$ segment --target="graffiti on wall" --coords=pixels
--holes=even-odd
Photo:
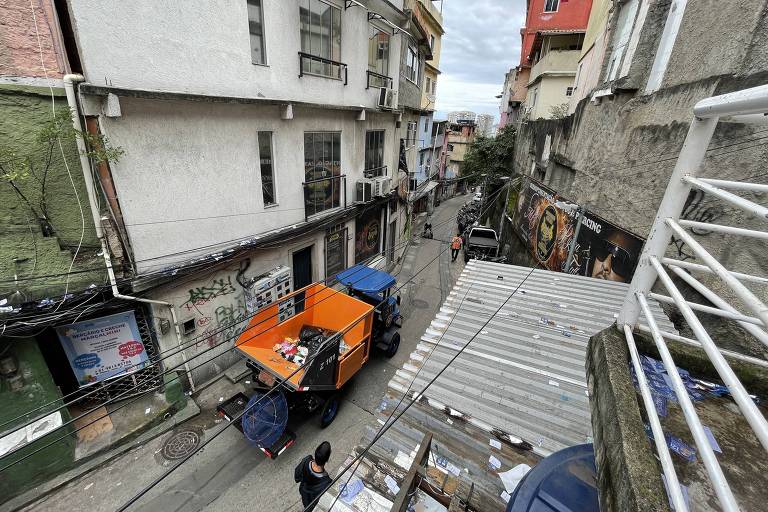
[[[691,190],[687,198],[680,216],[681,219],[705,223],[711,223],[716,221],[722,217],[725,213],[721,205],[717,203],[708,203],[706,195],[702,190]],[[672,236],[669,246],[674,246],[680,260],[684,261],[697,258],[689,249],[683,240],[677,238]],[[692,233],[699,236],[707,236],[713,232],[711,231],[699,228],[689,228]]]

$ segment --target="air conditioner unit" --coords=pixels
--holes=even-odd
[[[369,201],[373,198],[374,186],[374,181],[370,179],[365,178],[357,181],[356,186],[356,202],[365,202]]]
[[[390,191],[391,187],[391,178],[387,177],[378,177],[373,180],[373,195],[378,197],[382,197],[387,195]]]
[[[397,103],[397,91],[389,88],[380,88],[380,92],[378,102],[378,107],[382,109],[386,109],[391,110],[395,108]]]

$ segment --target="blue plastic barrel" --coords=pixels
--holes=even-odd
[[[525,477],[518,485],[508,503],[507,512],[599,512],[596,465],[592,443],[575,446],[559,451],[544,459],[527,473]]]

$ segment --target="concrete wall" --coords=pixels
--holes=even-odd
[[[70,6],[85,75],[93,83],[120,87],[255,98],[292,99],[323,104],[376,106],[378,89],[366,89],[368,25],[366,10],[361,8],[344,9],[344,2],[340,0],[329,1],[342,9],[341,62],[348,64],[348,84],[324,77],[306,76],[299,78],[300,29],[298,0],[264,0],[264,23],[267,66],[252,64],[246,2],[219,0],[191,5],[143,0],[128,2],[117,0],[70,0]],[[390,39],[390,73],[397,89],[403,35]]]
[[[388,114],[368,114],[366,121],[356,121],[356,112],[295,108],[293,121],[281,121],[278,106],[219,104],[122,98],[121,103],[122,117],[114,119],[102,118],[101,126],[107,136],[125,149],[125,156],[111,168],[139,272],[157,270],[173,262],[191,259],[195,254],[213,252],[227,244],[236,245],[239,239],[305,221],[303,192],[304,170],[304,131],[341,132],[341,170],[347,177],[347,204],[354,202],[355,184],[363,175],[365,132],[370,129],[385,129],[385,162],[392,177],[396,177],[399,137],[395,133],[394,118]],[[264,208],[256,141],[258,131],[273,131],[273,156],[278,205]]]
[[[77,149],[73,138],[63,138],[61,150],[56,141],[49,143],[38,142],[39,135],[51,122],[51,91],[47,88],[3,84],[0,88],[0,150],[15,152],[19,158],[30,158],[34,170],[26,177],[13,182],[29,202],[25,202],[6,179],[0,180],[0,298],[4,298],[19,289],[27,301],[63,294],[67,283],[65,274],[69,271],[73,256],[83,233],[83,243],[69,280],[69,291],[81,290],[92,283],[101,284],[104,280],[105,271],[81,272],[88,269],[104,269],[104,260],[96,255],[99,246],[91,216]],[[57,107],[66,111],[66,100],[61,89],[53,89]],[[52,233],[43,233],[40,217],[44,206]],[[44,172],[49,152],[52,159],[46,176]],[[21,279],[18,286],[13,283],[14,273]],[[40,279],[51,274],[58,277]],[[80,205],[83,209],[83,219],[80,214]]]
[[[552,50],[546,54],[532,67],[529,82],[534,82],[543,73],[556,73],[571,72],[575,73],[580,53],[578,50]]]
[[[663,79],[670,85],[652,94],[618,90],[595,105],[583,99],[572,116],[560,122],[531,122],[521,127],[516,143],[515,170],[526,174],[534,163],[541,166],[545,138],[551,138],[550,167],[557,163],[574,171],[572,186],[557,191],[582,204],[587,204],[595,213],[642,236],[647,235],[689,125],[694,104],[706,97],[764,84],[768,78],[768,61],[765,57],[765,17],[768,1],[752,0],[744,3],[689,2]],[[764,124],[740,124],[720,122],[710,148],[737,144],[721,151],[710,150],[699,175],[727,179],[742,179],[754,176],[753,181],[766,183],[765,162],[768,157],[768,147],[752,135],[766,128]],[[750,239],[748,243],[735,236],[722,236],[704,232],[697,239],[730,269],[766,275],[766,242]],[[644,84],[648,76],[669,5],[661,0],[650,7],[628,77],[621,80],[622,87]],[[734,209],[704,194],[695,194],[682,214],[686,218],[756,229],[764,228]],[[716,36],[700,27],[711,27],[713,8],[732,28],[731,37],[741,41],[741,45],[715,43]],[[678,241],[670,244],[667,255],[696,262],[691,249]],[[730,298],[731,292],[714,279],[704,276],[703,281]],[[680,83],[694,62],[711,64],[699,67],[690,82]],[[730,24],[736,17],[742,21],[738,28]],[[753,58],[760,51],[761,58]]]
[[[566,89],[573,85],[573,75],[561,76],[552,76],[546,75],[541,77],[539,81],[529,87],[526,105],[530,110],[529,119],[548,119],[552,117],[551,107],[567,104],[569,99],[566,95]],[[536,93],[536,101],[533,105],[533,97]]]

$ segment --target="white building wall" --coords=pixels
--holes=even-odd
[[[536,120],[540,118],[548,119],[552,117],[551,112],[551,107],[568,104],[570,98],[566,94],[567,87],[573,86],[574,76],[544,76],[537,82],[529,87],[527,92],[526,105],[531,107],[530,119]],[[536,96],[535,104],[532,100]]]
[[[378,88],[365,89],[368,58],[368,31],[367,10],[357,7],[345,10],[343,0],[327,0],[342,10],[341,62],[348,65],[348,84],[324,77],[306,76],[299,78],[300,25],[298,0],[263,0],[265,41],[267,65],[252,64],[246,0],[216,0],[189,2],[160,2],[156,0],[69,0],[69,4],[84,73],[89,82],[117,87],[239,97],[291,100],[333,105],[377,106]],[[403,33],[390,38],[389,74],[397,89]]]
[[[304,131],[341,131],[341,172],[347,176],[347,205],[354,201],[355,182],[363,176],[365,132],[370,129],[385,129],[385,163],[392,178],[396,177],[398,148],[394,117],[390,114],[367,114],[365,121],[356,121],[356,112],[321,109],[295,108],[293,120],[281,120],[278,106],[269,106],[121,98],[122,118],[102,118],[100,122],[105,135],[126,152],[117,162],[110,165],[138,270],[142,273],[155,270],[239,243],[241,239],[304,221]],[[278,206],[263,206],[257,143],[257,131],[271,131],[273,135],[273,158]]]

